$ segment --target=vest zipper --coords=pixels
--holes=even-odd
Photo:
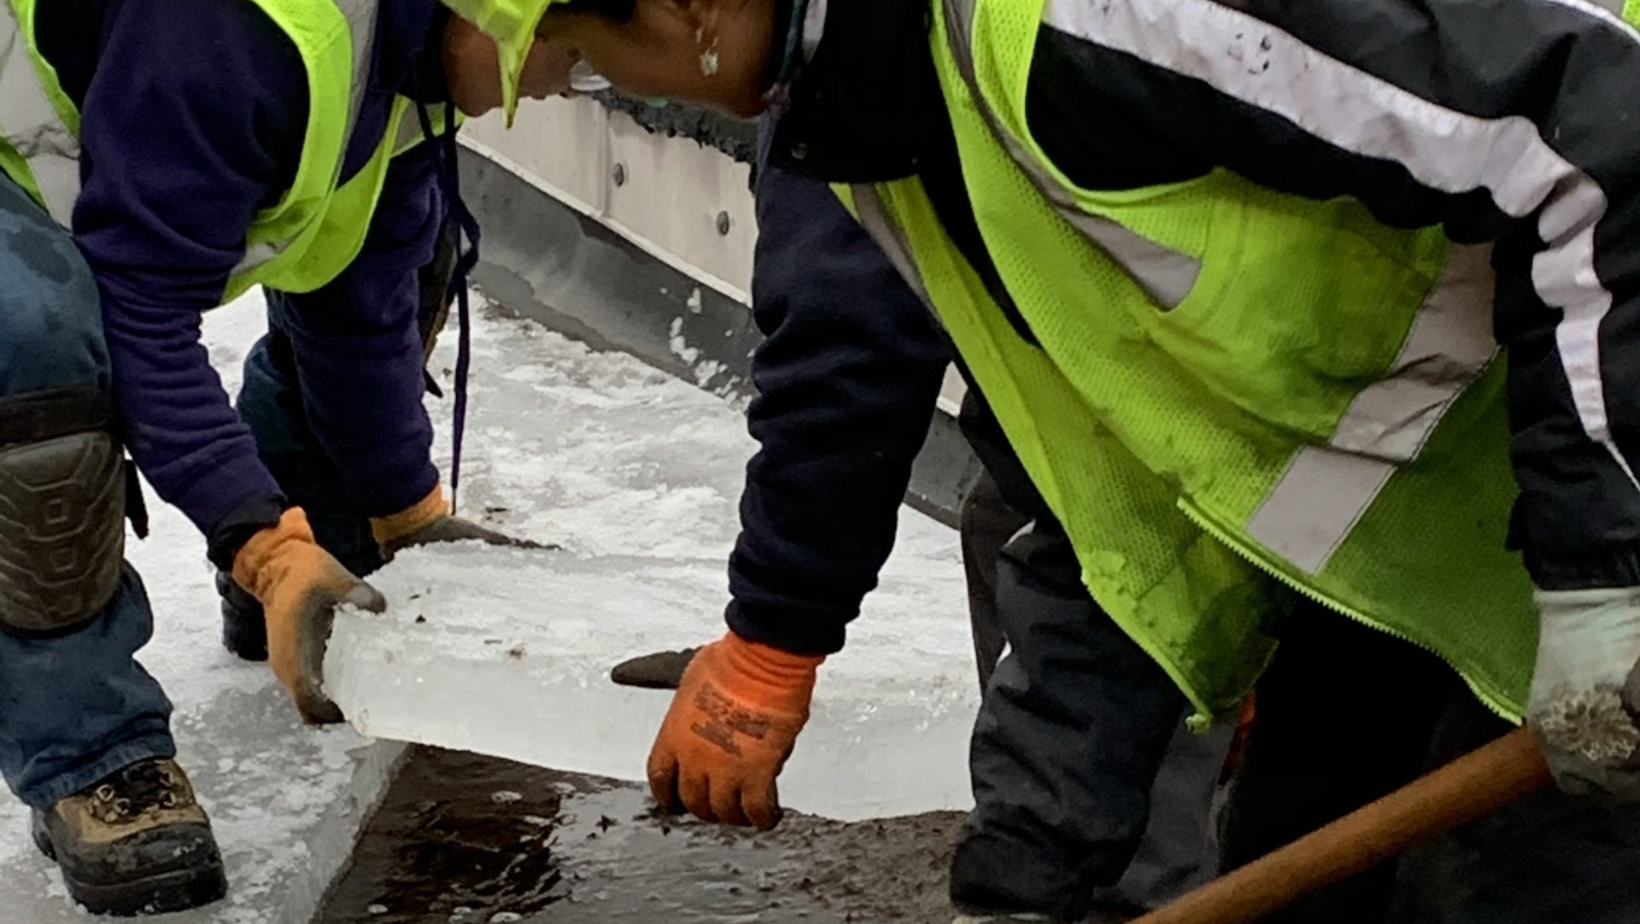
[[[1304,597],[1352,620],[1414,646],[1440,659],[1462,679],[1476,697],[1493,712],[1510,723],[1518,725],[1523,721],[1521,716],[1480,689],[1466,673],[1450,660],[1430,646],[1398,630],[1334,600],[1302,584],[1266,562],[1261,554],[1250,548],[1230,531],[1221,527],[1206,514],[1181,497],[1176,505],[1191,521],[1258,569]]]

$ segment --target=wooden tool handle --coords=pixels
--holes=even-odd
[[[1195,890],[1164,907],[1133,920],[1130,924],[1251,924],[1319,890],[1367,870],[1419,844],[1500,809],[1552,783],[1551,773],[1526,729],[1519,729],[1280,849]]]

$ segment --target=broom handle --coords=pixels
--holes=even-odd
[[[1439,835],[1495,812],[1552,783],[1552,775],[1527,730],[1523,727],[1292,843],[1184,895],[1176,901],[1136,919],[1129,924],[1252,924],[1308,895],[1367,870]]]

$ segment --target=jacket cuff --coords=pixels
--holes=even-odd
[[[353,495],[359,512],[372,519],[387,518],[411,509],[426,501],[432,493],[441,492],[441,480],[438,468],[423,455],[409,460],[381,458],[373,460],[358,460],[350,465],[351,470],[344,481]]]
[[[220,571],[231,572],[239,552],[254,535],[278,524],[287,505],[281,498],[251,498],[222,520],[207,538],[209,559]]]
[[[258,458],[253,455],[242,459],[235,459],[204,474],[169,500],[185,514],[206,537],[210,562],[221,568],[231,569],[233,558],[248,537],[263,528],[277,524],[282,513],[289,505],[277,483]]]
[[[838,652],[845,646],[847,616],[828,612],[804,612],[799,608],[759,605],[736,600],[729,602],[726,612],[726,621],[730,630],[744,640],[763,644],[792,654],[804,656],[825,656]]]

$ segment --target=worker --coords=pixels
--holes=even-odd
[[[471,256],[460,252],[460,233],[450,208],[440,208],[441,223],[432,240],[432,254],[410,281],[402,264],[367,270],[362,259],[332,282],[309,294],[265,290],[270,329],[247,354],[236,409],[254,438],[260,458],[289,503],[304,510],[318,544],[357,577],[372,574],[398,548],[430,542],[472,539],[529,548],[539,544],[507,537],[457,516],[441,516],[422,524],[426,512],[443,510],[443,492],[416,494],[436,477],[426,416],[411,380],[425,379],[427,390],[442,397],[442,390],[425,368],[458,294],[458,262]],[[357,390],[354,367],[314,362],[314,348],[350,353],[340,339],[367,336],[383,321],[392,322],[397,337],[405,337],[410,298],[415,300],[416,358],[396,342],[394,360],[379,367],[394,384],[384,391],[400,402],[387,418],[411,426],[404,434],[372,434],[353,423],[378,414],[381,394]],[[495,42],[459,18],[444,29],[439,54],[462,66],[449,68],[450,94],[465,114],[478,115],[505,105],[495,66],[478,64],[496,58]],[[263,605],[224,568],[215,579],[222,602],[224,648],[248,661],[265,661],[268,656]],[[381,215],[403,198],[444,197],[427,167],[429,153],[413,149],[387,170]],[[538,97],[561,86],[567,61],[543,45],[536,49],[524,94]],[[421,259],[403,246],[425,247],[421,237],[387,243],[380,260]],[[410,515],[388,522],[378,512],[403,509]],[[381,298],[384,276],[394,288],[391,298]],[[403,507],[412,495],[428,500],[420,507]],[[459,403],[466,383],[459,375],[454,385]],[[376,258],[373,237],[363,253]]]
[[[1628,678],[1640,659],[1640,410],[1630,383],[1640,281],[1632,234],[1640,222],[1640,127],[1631,90],[1640,82],[1640,5],[1563,0],[1325,0],[1296,6],[1271,0],[522,0],[479,25],[514,48],[538,35],[566,47],[619,87],[745,113],[780,110],[771,157],[781,166],[837,183],[857,217],[931,306],[1047,508],[1005,551],[999,593],[1033,600],[984,701],[971,750],[977,805],[953,864],[976,889],[952,895],[966,920],[1076,920],[1093,890],[1123,867],[1145,818],[1147,792],[1176,721],[1231,713],[1264,677],[1247,756],[1248,818],[1227,827],[1227,852],[1306,830],[1525,718],[1560,785],[1453,836],[1423,866],[1450,871],[1441,887],[1405,888],[1393,867],[1293,911],[1289,921],[1633,921],[1638,913],[1640,700]],[[647,768],[657,799],[708,819],[769,827],[780,819],[775,780],[807,717],[816,674],[843,627],[744,608],[729,612],[729,633],[690,662]],[[1098,819],[1041,810],[1040,791],[1098,807]],[[1086,695],[1040,695],[1045,663]]]
[[[125,511],[141,504],[127,449],[151,485],[205,533],[211,558],[264,608],[272,665],[309,721],[334,717],[301,662],[323,612],[339,600],[379,609],[383,601],[327,549],[317,521],[367,518],[382,549],[449,535],[485,536],[451,516],[429,454],[417,274],[431,261],[446,218],[463,214],[452,197],[448,100],[473,113],[503,102],[495,43],[430,0],[112,0],[86,5],[9,0],[0,5],[0,554],[0,774],[33,814],[35,842],[59,864],[69,895],[93,913],[137,914],[182,910],[218,899],[226,888],[219,848],[185,773],[176,763],[168,697],[133,656],[151,637],[151,608],[138,574],[123,561]],[[240,417],[231,406],[200,342],[200,315],[256,284],[268,287],[273,331],[254,357]],[[510,65],[524,94],[555,93],[567,80],[568,58],[538,46]],[[288,442],[258,446],[245,419]],[[325,504],[310,524],[301,503]]]
[[[750,361],[758,393],[748,408],[749,425],[761,448],[749,465],[740,507],[742,530],[730,562],[731,610],[751,610],[770,621],[801,612],[814,625],[842,626],[857,616],[894,544],[902,499],[909,487],[914,459],[923,443],[952,357],[921,302],[824,182],[761,164],[753,173],[758,225],[751,296],[753,319],[765,338]],[[1113,888],[1097,896],[1088,912],[1093,921],[1124,921],[1134,910],[1155,907],[1209,876],[1216,867],[1213,804],[1233,727],[1228,724],[1198,736],[1180,724],[1154,787],[1151,814],[1133,861]],[[961,505],[960,533],[980,688],[983,692],[1004,649],[1005,612],[996,591],[1003,546],[1032,519],[1009,503],[1040,504],[984,404],[970,391],[959,418],[962,432],[983,462]],[[611,676],[617,684],[675,690],[696,649],[639,656],[616,666]]]

